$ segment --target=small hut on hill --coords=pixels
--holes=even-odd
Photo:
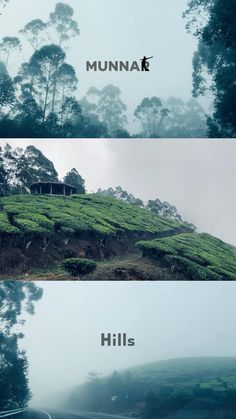
[[[38,182],[36,183],[35,183],[30,186],[30,190],[31,194],[38,195],[57,195],[68,196],[74,194],[76,194],[76,188],[70,185],[60,182]]]

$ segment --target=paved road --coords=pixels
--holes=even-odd
[[[18,419],[77,419],[113,419],[128,419],[122,416],[105,414],[100,413],[88,412],[77,412],[66,410],[57,410],[49,409],[45,410],[37,409],[31,409],[28,413],[20,415]]]

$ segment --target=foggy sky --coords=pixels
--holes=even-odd
[[[163,201],[167,201],[176,206],[179,211],[186,220],[195,224],[200,232],[207,232],[220,238],[226,242],[236,245],[235,233],[236,229],[236,195],[235,191],[236,179],[236,168],[235,164],[236,144],[235,140],[115,140],[53,140],[9,140],[10,144],[15,147],[20,146],[25,147],[31,144],[36,146],[53,162],[61,179],[71,168],[75,167],[86,181],[87,192],[96,192],[99,188],[106,189],[110,187],[122,186],[126,190],[145,201],[158,198]],[[0,140],[0,146],[6,141]]]
[[[27,318],[26,324],[23,328],[25,337],[21,344],[26,349],[29,360],[30,385],[34,395],[33,403],[38,403],[45,398],[50,401],[50,396],[73,387],[83,382],[88,372],[94,370],[106,375],[118,370],[158,360],[194,356],[235,356],[236,341],[235,326],[236,308],[235,304],[236,294],[236,284],[231,282],[144,282],[109,282],[103,283],[51,282],[39,283],[44,289],[43,299],[37,303],[35,316]],[[100,333],[118,333],[125,333],[136,340],[136,347],[116,348],[100,347]]]
[[[157,96],[163,98],[175,96],[188,100],[191,96],[192,84],[192,60],[193,54],[196,49],[196,40],[193,36],[186,33],[185,24],[182,14],[186,8],[187,0],[180,0],[173,2],[173,0],[98,0],[64,0],[74,8],[75,13],[74,18],[79,22],[80,36],[70,42],[67,61],[75,67],[79,80],[78,95],[80,99],[92,85],[101,88],[110,83],[119,86],[122,92],[122,97],[129,109],[130,122],[132,123],[134,110],[143,98],[149,96]],[[46,21],[50,12],[54,10],[57,0],[10,0],[0,19],[0,39],[4,36],[18,36],[18,31],[24,27],[26,23],[36,18]],[[103,72],[85,72],[85,61],[102,60],[125,60],[136,61],[145,56],[154,56],[149,73],[137,72]],[[23,51],[10,60],[9,67],[10,73],[15,73],[21,61],[27,60],[33,52],[25,42]]]

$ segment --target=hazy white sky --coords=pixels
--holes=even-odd
[[[205,231],[214,235],[229,243],[236,245],[235,233],[236,229],[236,195],[235,191],[236,177],[235,157],[236,153],[236,141],[231,140],[101,140],[53,140],[10,140],[11,145],[15,147],[20,146],[25,147],[32,144],[39,148],[53,162],[61,178],[72,168],[76,168],[86,181],[86,190],[96,192],[99,187],[103,189],[120,185],[129,192],[144,200],[159,198],[162,201],[166,200],[176,206],[185,219],[195,224],[199,231]],[[0,146],[6,141],[0,140]]]
[[[27,322],[24,327],[25,337],[21,344],[27,351],[29,361],[30,383],[36,404],[42,397],[50,401],[50,395],[75,386],[84,381],[88,371],[95,370],[105,375],[117,370],[157,360],[193,356],[236,356],[236,341],[235,326],[236,308],[235,304],[236,294],[236,283],[232,282],[135,282],[131,283],[127,282],[86,283],[80,282],[51,282],[47,283],[39,283],[44,288],[44,295],[41,301],[37,303],[35,316],[27,318]],[[100,347],[100,335],[102,333],[126,333],[136,340],[136,347],[116,348]]]
[[[92,84],[99,88],[110,83],[117,85],[121,88],[124,102],[129,106],[130,120],[136,106],[146,96],[158,96],[164,98],[175,96],[188,100],[191,96],[192,84],[192,59],[196,44],[194,37],[186,33],[184,20],[182,14],[186,8],[187,0],[118,0],[67,0],[66,2],[74,8],[74,18],[79,22],[80,36],[69,43],[68,62],[75,66],[79,80],[79,97],[83,96]],[[57,0],[11,0],[0,19],[0,38],[4,36],[18,36],[18,31],[24,27],[26,23],[36,18],[46,21],[50,13],[54,8]],[[144,56],[154,56],[150,73],[104,72],[85,72],[85,60],[138,60]],[[14,73],[21,62],[27,60],[33,51],[25,44],[21,54],[16,54],[9,64],[9,72]]]

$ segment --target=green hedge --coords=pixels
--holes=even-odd
[[[94,261],[86,259],[76,258],[69,258],[71,259],[67,259],[61,264],[65,271],[66,271],[70,274],[75,277],[83,276],[96,270],[97,265]]]

